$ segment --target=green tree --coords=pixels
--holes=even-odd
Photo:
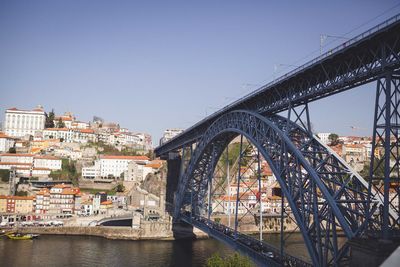
[[[54,109],[51,109],[53,110],[48,113],[50,114],[45,113],[46,118],[45,119],[45,127],[48,128],[53,128],[55,127],[54,122],[55,116]]]
[[[60,117],[57,123],[57,128],[65,128],[65,124]]]
[[[375,176],[373,177],[379,177],[383,178],[384,176],[384,164],[381,163],[378,167],[379,162],[380,161],[376,159],[374,162],[374,172]],[[362,170],[360,171],[360,175],[366,180],[370,180],[370,162],[367,162],[364,166]]]
[[[1,169],[0,172],[0,177],[2,182],[8,182],[9,180],[10,175],[10,171],[8,170]]]
[[[338,144],[338,140],[339,136],[337,134],[333,133],[332,133],[328,136],[328,140],[329,140],[331,145],[336,145]]]
[[[78,174],[75,166],[75,162],[68,159],[62,159],[62,168],[61,170],[53,171],[51,172],[50,177],[51,177],[56,180],[70,180],[75,186],[78,185]]]
[[[116,187],[116,191],[119,192],[124,192],[125,190],[125,186],[124,188],[123,184],[119,183]]]
[[[9,151],[7,152],[15,154],[16,152],[16,148],[14,147],[10,147]]]
[[[237,252],[233,254],[224,258],[221,258],[217,253],[212,255],[207,261],[205,266],[208,267],[253,267],[255,266],[248,257],[242,256],[238,253]]]

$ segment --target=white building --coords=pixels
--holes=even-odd
[[[0,154],[0,169],[7,169],[16,168],[17,174],[21,175],[44,176],[48,176],[52,170],[58,170],[62,168],[62,163],[61,159],[55,157],[49,156],[36,156],[32,154]]]
[[[37,168],[46,168],[52,170],[60,170],[62,167],[62,160],[59,158],[51,156],[35,156],[34,159],[34,167]]]
[[[27,135],[31,135],[34,136],[37,131],[43,131],[45,124],[45,113],[42,107],[38,105],[38,107],[30,111],[22,110],[15,108],[7,109],[5,113],[5,121],[4,125],[5,133],[10,136],[15,137],[23,137]]]
[[[63,142],[71,143],[72,142],[80,143],[95,142],[97,141],[97,137],[96,135],[92,129],[78,129],[58,128],[48,128],[43,131],[43,138],[46,139],[58,139],[63,140]]]
[[[14,147],[15,142],[14,138],[11,137],[4,134],[5,133],[0,132],[0,152],[8,152],[11,147]]]
[[[100,176],[103,178],[107,178],[112,177],[117,178],[121,177],[121,174],[128,170],[128,163],[134,161],[135,163],[142,164],[147,164],[149,160],[150,159],[146,156],[113,156],[104,155],[100,156],[100,165],[101,167],[100,172]]]
[[[330,140],[329,139],[329,135],[331,135],[331,133],[318,133],[317,135],[321,141],[325,144],[329,144]]]
[[[82,170],[82,178],[87,179],[95,179],[99,178],[101,174],[100,169],[100,162],[98,161],[96,161],[94,166],[87,167],[83,167]]]
[[[176,136],[180,134],[185,130],[181,129],[167,129],[166,131],[165,129],[163,136],[160,140],[160,145],[161,145],[167,142]]]

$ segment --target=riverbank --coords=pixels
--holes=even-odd
[[[53,227],[28,227],[8,229],[8,230],[17,231],[21,233],[28,233],[44,235],[61,235],[84,236],[95,236],[113,240],[164,240],[169,241],[177,239],[172,231],[165,228],[161,229],[159,225],[152,224],[140,229],[136,229],[131,227],[117,226],[119,227],[109,226],[103,226],[87,227],[75,226]],[[190,237],[197,239],[202,239],[209,238],[207,234],[197,229],[194,229]]]

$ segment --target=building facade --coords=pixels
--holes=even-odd
[[[20,110],[16,108],[7,109],[5,113],[5,121],[4,126],[5,134],[14,137],[23,137],[27,135],[34,136],[37,131],[43,131],[45,124],[45,113],[42,107],[38,105],[38,107],[30,111],[26,110]]]
[[[15,139],[7,135],[2,132],[0,132],[0,152],[8,152],[11,147],[14,147],[15,141]]]

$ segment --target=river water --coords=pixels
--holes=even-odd
[[[213,253],[218,252],[222,257],[233,253],[233,250],[224,244],[213,239],[193,240],[163,241],[136,241],[110,240],[100,237],[78,236],[70,236],[42,235],[38,239],[32,240],[10,240],[4,237],[0,237],[0,266],[5,267],[15,267],[80,266],[134,266],[167,267],[165,266],[177,267],[204,266],[205,262]],[[302,242],[294,242],[292,246],[294,250],[304,250]],[[273,244],[279,241],[279,235],[269,235]],[[300,254],[307,253],[305,251]]]

